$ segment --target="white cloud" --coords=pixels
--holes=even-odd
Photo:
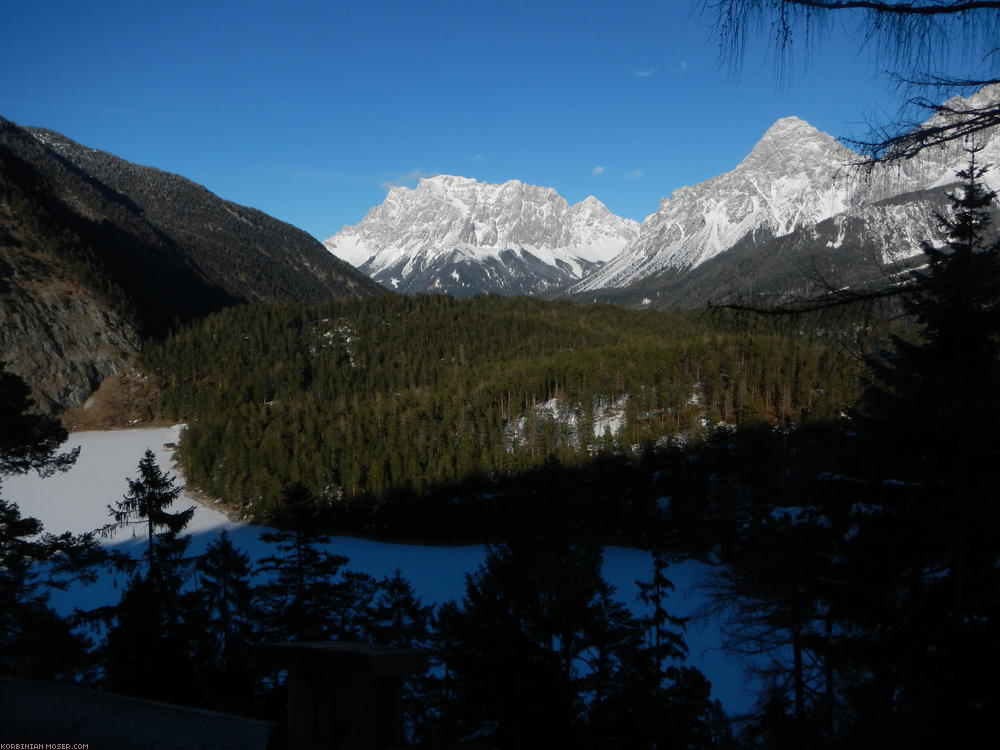
[[[634,180],[644,177],[645,173],[643,169],[633,169],[625,172],[625,178],[630,180]]]
[[[688,64],[686,60],[681,60],[675,64],[670,67],[670,71],[676,73],[682,73],[688,71]]]
[[[421,178],[434,176],[437,173],[430,173],[418,168],[404,174],[400,173],[395,173],[385,176],[383,180],[379,183],[380,187],[387,189],[397,186],[406,185],[415,182]]]
[[[471,157],[470,156],[470,161],[481,161],[485,159],[485,156],[482,154],[476,154]]]
[[[646,78],[650,76],[656,71],[653,67],[648,69],[638,70],[634,72],[634,76],[640,78]]]
[[[606,171],[606,167],[602,165],[597,165],[592,170],[592,174],[599,176],[599,175],[603,175]]]

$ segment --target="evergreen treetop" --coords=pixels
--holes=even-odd
[[[108,510],[114,521],[101,529],[102,536],[110,536],[119,529],[137,525],[146,527],[148,572],[151,577],[156,569],[157,545],[169,546],[192,519],[195,507],[191,506],[183,510],[172,512],[168,510],[180,494],[181,488],[175,484],[175,477],[161,470],[152,451],[148,447],[138,465],[139,474],[136,479],[128,478],[129,489],[125,496],[113,506],[109,505]]]

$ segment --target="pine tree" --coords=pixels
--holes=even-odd
[[[375,596],[368,605],[362,620],[365,638],[373,643],[421,649],[430,649],[432,635],[431,630],[434,606],[423,604],[408,581],[397,568],[391,577],[385,577],[378,582]],[[406,735],[413,740],[423,739],[420,734],[428,729],[426,717],[436,681],[432,676],[426,674],[409,678],[403,683],[402,703]]]
[[[63,454],[58,453],[59,446],[66,441],[67,433],[56,419],[37,413],[28,384],[18,376],[8,371],[4,362],[0,360],[0,436],[0,477],[34,471],[43,476],[69,469],[74,463],[79,453],[79,448]]]
[[[64,588],[73,580],[93,581],[96,566],[107,558],[90,533],[78,536],[67,533],[57,536],[45,533],[39,520],[22,516],[16,504],[0,498],[0,672],[39,679],[72,679],[83,666],[88,641],[49,606],[49,588]],[[33,471],[42,476],[70,469],[80,449],[61,454],[57,451],[67,437],[65,430],[53,419],[34,413],[29,386],[0,362],[0,483],[5,476]]]
[[[190,595],[184,591],[190,561],[184,557],[191,537],[180,535],[194,513],[194,507],[175,512],[167,511],[181,492],[172,478],[160,469],[151,450],[147,449],[138,466],[139,478],[128,479],[129,491],[114,507],[108,506],[114,522],[101,529],[108,536],[116,529],[133,525],[145,526],[147,535],[146,572],[133,574],[119,604],[98,610],[93,616],[110,627],[105,642],[99,651],[108,687],[116,692],[180,703],[198,703],[200,699],[193,656],[196,635],[194,610]]]
[[[869,384],[851,416],[850,429],[802,430],[787,436],[796,461],[770,464],[772,479],[750,483],[756,500],[737,506],[740,526],[730,550],[720,592],[737,605],[733,638],[745,647],[776,654],[776,680],[755,729],[770,744],[830,746],[954,745],[959,731],[988,731],[1000,700],[990,677],[1000,666],[1000,545],[995,536],[1000,510],[994,501],[1000,443],[995,429],[1000,410],[1000,241],[991,228],[992,193],[981,186],[985,167],[977,166],[974,148],[958,188],[950,194],[951,212],[938,217],[948,236],[944,248],[927,247],[928,266],[915,272],[902,288],[905,309],[918,326],[917,336],[893,338],[891,349],[869,358]]]
[[[254,623],[256,618],[251,581],[251,565],[249,557],[234,546],[228,533],[224,530],[195,561],[198,583],[193,603],[198,627],[196,646],[200,681],[203,685],[208,704],[214,707],[245,711],[253,690],[253,679],[249,646],[255,639]]]
[[[467,577],[466,592],[460,604],[451,601],[440,608],[437,620],[438,651],[445,670],[444,687],[445,705],[438,708],[442,732],[453,740],[478,732],[491,734],[501,747],[525,748],[580,745],[588,731],[589,696],[612,693],[622,649],[633,642],[638,625],[621,604],[613,601],[612,588],[601,578],[601,550],[596,546],[557,541],[559,534],[535,536],[530,532],[512,543],[488,547],[484,564]]]
[[[73,679],[75,671],[83,668],[88,641],[49,606],[49,588],[63,588],[72,580],[92,580],[95,566],[107,559],[90,534],[77,536],[68,533],[58,536],[43,533],[42,524],[36,519],[22,516],[16,504],[0,499],[0,673],[40,679]]]
[[[397,568],[391,577],[386,577],[378,582],[377,590],[365,616],[364,625],[367,636],[375,643],[419,648],[427,646],[434,607],[430,605],[423,605],[410,583]]]
[[[963,185],[949,195],[953,213],[937,217],[948,236],[945,247],[924,246],[929,265],[913,274],[910,293],[904,298],[905,308],[921,327],[919,341],[894,338],[892,351],[871,359],[872,383],[863,397],[859,416],[866,428],[874,432],[890,430],[896,434],[892,444],[902,443],[895,458],[901,462],[898,469],[910,472],[910,481],[954,481],[959,473],[989,460],[996,447],[990,419],[1000,411],[1000,398],[995,387],[1000,371],[1000,240],[992,228],[990,208],[997,194],[984,188],[981,179],[989,167],[975,165],[976,150],[971,150],[969,167],[957,174]],[[880,460],[887,458],[882,450]]]
[[[157,559],[166,561],[177,554],[177,540],[180,533],[188,524],[194,513],[194,506],[175,512],[168,511],[182,490],[175,483],[174,478],[161,470],[152,451],[147,448],[138,466],[139,476],[135,479],[128,478],[129,489],[124,498],[108,508],[114,522],[102,528],[101,534],[108,537],[121,528],[137,525],[146,527],[147,547],[146,555],[148,575],[152,578],[157,571]]]

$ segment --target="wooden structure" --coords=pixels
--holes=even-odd
[[[406,676],[425,672],[428,662],[426,655],[411,649],[347,642],[304,642],[257,646],[257,656],[275,667],[288,670],[288,747],[298,750],[385,750],[402,746],[402,738],[401,684]]]

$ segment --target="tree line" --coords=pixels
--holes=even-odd
[[[281,488],[292,481],[308,485],[341,524],[386,502],[431,495],[445,487],[509,480],[551,462],[579,468],[599,453],[636,455],[645,447],[698,436],[711,424],[780,424],[828,418],[838,413],[857,393],[858,360],[843,345],[808,330],[793,336],[761,329],[751,332],[732,321],[681,313],[633,312],[610,306],[589,306],[494,297],[459,301],[443,296],[387,297],[319,304],[272,304],[234,308],[193,324],[146,350],[145,362],[161,386],[163,414],[188,424],[179,451],[187,479],[211,496],[225,498],[251,517],[264,518],[275,512]]]
[[[691,748],[727,747],[732,733],[705,677],[685,663],[684,620],[665,615],[670,585],[664,574],[665,560],[659,557],[643,594],[652,614],[634,616],[601,576],[601,548],[581,524],[567,525],[562,515],[536,515],[504,543],[487,547],[486,559],[467,579],[464,597],[436,608],[422,603],[400,571],[379,580],[348,568],[349,559],[330,550],[329,538],[315,529],[317,503],[307,487],[293,483],[282,490],[282,528],[261,534],[274,551],[254,564],[223,531],[200,556],[188,555],[190,537],[184,534],[193,510],[174,507],[180,489],[147,449],[123,497],[111,505],[104,535],[134,525],[145,544],[137,555],[99,548],[93,534],[39,537],[40,523],[21,517],[15,504],[0,500],[4,565],[0,588],[6,606],[0,638],[0,666],[5,674],[80,683],[121,694],[283,720],[286,698],[281,674],[256,662],[251,644],[295,641],[354,640],[421,648],[431,652],[435,668],[405,685],[406,737],[419,746],[447,747],[472,737],[482,746],[541,747],[564,741],[583,747],[631,747],[677,741]],[[12,442],[3,444],[4,473],[68,469],[76,456],[56,453],[63,434],[55,424],[28,420]],[[100,566],[113,566],[128,576],[119,601],[63,619],[48,605],[48,586],[93,578]],[[20,399],[19,380],[7,379]]]

